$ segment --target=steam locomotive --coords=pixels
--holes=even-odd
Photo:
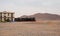
[[[16,18],[13,20],[17,22],[26,21],[36,21],[34,17],[32,18]]]

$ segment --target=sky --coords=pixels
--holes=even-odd
[[[31,15],[37,13],[46,13],[59,14],[60,16],[60,0],[0,0],[0,11],[5,11],[14,12],[15,13],[15,17],[19,17],[23,15]]]

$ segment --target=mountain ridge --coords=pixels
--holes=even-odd
[[[28,15],[24,15],[19,18],[24,18],[29,17],[27,18],[31,17],[35,17],[37,21],[38,20],[60,20],[60,15],[55,14],[43,13],[35,13],[37,14],[26,16]]]

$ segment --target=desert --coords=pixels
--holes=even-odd
[[[60,36],[60,21],[39,21],[33,22],[29,21],[31,22],[6,22],[2,23],[1,21],[0,25],[0,36]]]

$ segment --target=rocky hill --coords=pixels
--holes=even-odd
[[[35,17],[37,21],[38,20],[60,20],[60,15],[53,14],[45,13],[36,13],[36,14],[28,16],[25,15],[20,17]]]

